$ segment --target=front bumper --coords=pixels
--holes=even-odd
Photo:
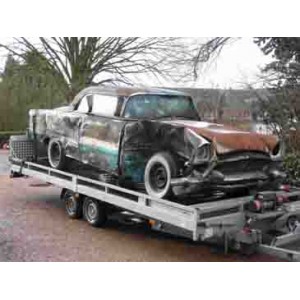
[[[216,172],[212,171],[210,175],[206,177],[202,176],[198,176],[198,177],[192,174],[192,175],[185,177],[172,179],[171,181],[171,185],[173,186],[177,186],[199,184],[211,183],[228,185],[226,184],[233,184],[244,183],[254,181],[265,181],[269,179],[269,177],[263,172],[255,172],[240,174],[224,175],[221,173],[216,171]]]
[[[270,184],[273,186],[281,183],[286,178],[286,174],[282,170],[282,165],[280,161],[274,161],[264,154],[258,153],[246,153],[233,153],[229,155],[221,157],[214,156],[211,161],[203,165],[199,165],[189,164],[186,172],[184,176],[179,178],[172,178],[171,183],[172,187],[182,187],[186,188],[191,187],[206,189],[210,189],[215,188],[221,190],[230,190],[240,188],[260,188]]]
[[[279,185],[286,177],[284,173],[278,171],[270,173],[261,172],[259,171],[255,172],[251,172],[237,173],[225,175],[218,171],[213,171],[213,169],[207,177],[196,175],[193,173],[187,177],[177,178],[172,179],[171,182],[172,187],[191,187],[207,189],[214,189],[224,191],[231,191],[236,189],[245,188],[253,188],[255,187],[262,188],[272,183],[274,184],[276,183]]]

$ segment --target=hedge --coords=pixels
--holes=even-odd
[[[295,153],[286,155],[284,161],[284,166],[286,171],[288,175],[288,179],[291,181],[294,181],[299,182],[300,180],[300,153]]]
[[[10,136],[15,135],[22,135],[26,133],[23,131],[0,131],[0,149],[2,145],[3,144],[9,140]]]

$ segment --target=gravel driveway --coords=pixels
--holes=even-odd
[[[8,152],[9,151],[1,150],[0,151],[0,175],[8,174],[9,172],[9,163],[7,158]]]

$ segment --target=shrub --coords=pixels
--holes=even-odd
[[[25,133],[23,132],[7,131],[3,132],[3,131],[1,132],[0,130],[0,149],[1,149],[3,144],[9,141],[10,136],[15,135],[21,135]]]
[[[300,155],[300,129],[298,128],[294,130],[291,130],[285,134],[285,141],[287,148],[288,152],[293,153]]]
[[[284,166],[288,176],[288,179],[292,181],[300,181],[300,152],[297,152],[293,153],[286,155],[284,162]]]

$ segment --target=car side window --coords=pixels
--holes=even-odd
[[[80,101],[79,105],[77,107],[76,111],[80,112],[81,113],[87,113],[89,112],[88,97],[90,96],[86,95],[88,96],[84,96]]]
[[[93,97],[93,104],[92,113],[98,115],[111,117],[115,116],[115,115],[117,108],[118,102],[118,98],[114,96],[109,96],[98,94],[94,94]]]

